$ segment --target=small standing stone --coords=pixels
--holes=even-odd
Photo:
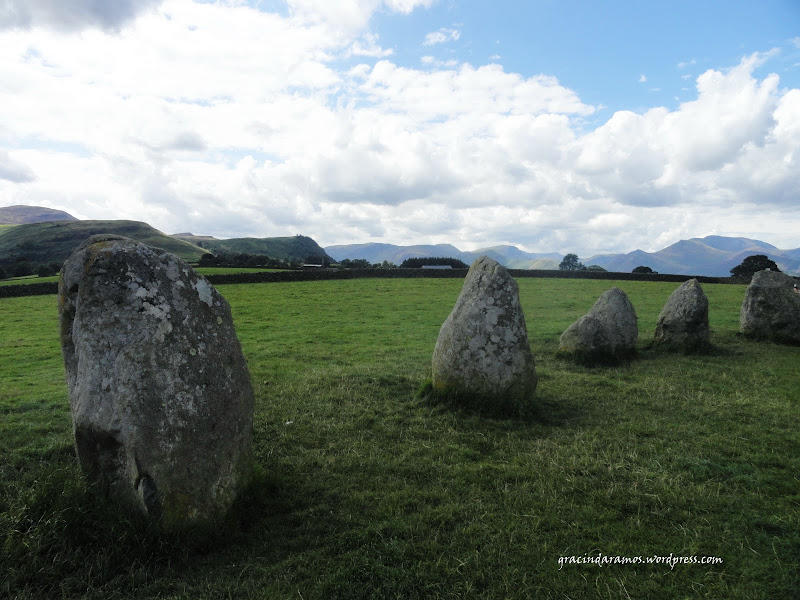
[[[589,312],[567,328],[561,336],[558,354],[586,364],[614,364],[632,356],[635,352],[635,347],[638,336],[638,325],[635,310],[627,296],[620,288],[614,287],[601,295]]]
[[[120,236],[98,235],[84,242],[65,264],[60,277],[59,302],[62,353],[64,357],[77,456],[83,471],[103,482],[110,494],[136,510],[162,518],[167,525],[183,526],[215,520],[223,516],[252,475],[253,394],[249,374],[234,328],[228,302],[201,276],[175,256]]]
[[[709,346],[709,328],[708,301],[697,279],[690,279],[673,291],[659,314],[654,337],[655,343],[690,351],[702,350]]]
[[[521,406],[531,399],[537,384],[534,360],[529,344],[525,320],[520,304],[517,283],[502,265],[485,256],[475,261],[468,272],[460,295],[451,313],[441,327],[433,356],[433,387],[437,392],[473,397],[478,397],[504,404]]]
[[[795,288],[796,280],[788,275],[777,271],[763,270],[754,274],[750,284],[746,290],[740,313],[740,329],[743,334],[753,338],[791,344],[800,344],[800,295]]]

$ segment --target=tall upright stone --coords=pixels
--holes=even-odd
[[[441,327],[433,355],[433,387],[438,392],[474,398],[478,397],[489,402],[520,406],[530,400],[536,388],[537,382],[534,360],[529,344],[525,319],[521,308],[517,283],[502,265],[485,256],[475,261],[469,270],[461,292],[452,311]]]
[[[252,466],[253,394],[248,370],[235,332],[228,302],[201,276],[175,256],[120,236],[100,235],[89,238],[68,259],[59,278],[59,305],[62,352],[65,364],[77,456],[83,471],[103,482],[106,490],[124,505],[162,519],[169,526],[188,526],[221,518],[250,479]]]
[[[791,344],[800,344],[800,296],[795,278],[777,271],[763,270],[754,274],[750,284],[746,290],[740,313],[740,329],[743,334],[752,338]]]
[[[659,315],[653,340],[660,345],[683,350],[687,352],[698,351],[708,348],[710,332],[709,328],[708,301],[697,279],[690,279],[673,291],[666,302]]]
[[[614,364],[630,357],[635,353],[635,347],[638,336],[638,328],[637,317],[633,306],[624,291],[615,286],[602,294],[587,314],[581,317],[564,331],[560,338],[558,356],[572,358],[577,362],[589,364]]]

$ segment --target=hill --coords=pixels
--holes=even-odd
[[[223,253],[232,254],[238,253],[264,255],[274,259],[304,261],[307,257],[314,256],[326,257],[333,262],[332,257],[328,256],[325,250],[310,237],[298,235],[289,237],[247,238],[218,239],[208,236],[197,236],[190,234],[176,234],[171,237],[186,240],[191,240],[199,246],[215,254]]]
[[[76,221],[77,219],[71,215],[63,211],[36,206],[16,205],[5,207],[0,207],[0,224],[9,224],[14,225],[58,221]]]
[[[510,268],[527,269],[557,269],[562,256],[556,253],[543,254],[527,253],[513,246],[499,246],[479,249],[474,251],[463,251],[450,244],[400,246],[382,243],[358,244],[330,246],[325,248],[326,252],[337,261],[347,259],[364,259],[374,264],[388,261],[399,265],[408,258],[437,257],[455,258],[470,264],[481,256],[485,255]]]
[[[142,222],[117,220],[113,221],[79,220],[46,222],[26,224],[0,229],[0,265],[9,265],[20,257],[24,257],[32,263],[63,263],[77,247],[92,234],[115,234],[131,238],[151,246],[161,248],[178,256],[187,261],[197,261],[206,251],[191,243],[170,237]]]
[[[597,255],[583,260],[584,264],[596,264],[610,271],[621,272],[629,272],[637,266],[647,266],[661,273],[713,276],[729,276],[732,268],[740,264],[748,256],[762,254],[775,261],[782,271],[792,274],[800,274],[800,249],[782,250],[766,242],[745,238],[732,238],[720,236],[708,236],[704,238],[695,238],[680,241],[656,252],[647,252],[639,250],[624,254]]]

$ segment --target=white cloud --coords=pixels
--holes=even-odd
[[[460,37],[460,31],[455,29],[440,28],[440,30],[433,32],[427,34],[423,43],[426,46],[434,45],[451,41],[457,41]]]
[[[328,3],[296,0],[288,17],[230,4],[167,0],[155,10],[141,11],[119,34],[92,27],[78,36],[35,27],[0,32],[0,204],[35,204],[58,207],[84,218],[127,218],[147,221],[166,232],[185,231],[219,236],[307,234],[324,244],[379,240],[396,243],[449,242],[465,249],[510,242],[532,250],[588,253],[627,250],[696,235],[714,225],[721,234],[748,234],[748,221],[776,236],[766,241],[796,240],[797,191],[800,187],[800,90],[783,90],[776,75],[754,76],[767,55],[751,55],[729,70],[708,70],[696,79],[695,98],[673,110],[657,108],[641,113],[619,111],[590,131],[584,121],[599,111],[553,77],[520,75],[495,64],[479,66],[424,57],[420,69],[395,64],[366,25],[374,11],[407,12],[431,2],[344,2],[342,14],[328,12]]]
[[[647,77],[643,74],[639,77],[638,81],[639,83],[643,83],[647,81]]]
[[[394,53],[393,49],[384,49],[379,46],[378,41],[378,36],[372,33],[368,33],[364,35],[362,40],[355,40],[350,47],[347,55],[356,56],[362,56],[376,58],[384,58],[390,56]]]
[[[429,7],[434,0],[335,0],[286,0],[292,15],[296,18],[305,21],[324,24],[341,35],[346,36],[352,35],[364,30],[375,12],[381,10],[385,10],[391,13],[409,14],[418,7]]]

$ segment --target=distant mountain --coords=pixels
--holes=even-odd
[[[63,211],[36,206],[16,205],[5,207],[0,207],[0,224],[9,224],[14,225],[58,221],[76,221],[77,219],[71,215]]]
[[[374,264],[386,261],[399,265],[407,258],[444,257],[463,259],[463,253],[455,247],[447,244],[427,245],[399,246],[391,244],[376,243],[330,246],[324,249],[336,262],[346,259],[364,259]]]
[[[660,273],[725,277],[730,275],[730,270],[750,255],[763,254],[774,260],[782,271],[792,274],[800,274],[800,248],[791,250],[781,250],[766,242],[745,238],[735,238],[719,236],[708,236],[680,241],[656,252],[636,250],[626,254],[597,255],[581,260],[585,265],[598,265],[609,271],[629,273],[637,266],[647,266]],[[376,243],[326,246],[327,253],[336,260],[351,259],[365,259],[372,263],[387,261],[400,265],[408,257],[453,257],[470,264],[481,255],[486,255],[509,268],[522,269],[557,269],[564,255],[556,253],[529,253],[509,245],[483,248],[466,252],[447,244],[406,246]]]
[[[142,222],[116,220],[116,221],[78,220],[74,221],[60,221],[23,224],[0,229],[0,265],[9,265],[22,256],[32,263],[63,263],[81,243],[89,237],[96,234],[115,234],[131,238],[151,246],[161,248],[178,256],[186,261],[197,261],[206,251],[191,243],[170,237]]]
[[[442,257],[456,258],[470,264],[481,256],[485,255],[510,268],[531,269],[556,269],[563,256],[556,253],[540,254],[524,252],[513,246],[499,246],[470,251],[461,251],[457,247],[447,244],[402,246],[380,243],[329,246],[324,249],[336,261],[347,259],[364,259],[374,264],[386,261],[399,265],[407,258]]]
[[[767,256],[775,262],[782,271],[792,274],[800,274],[800,249],[782,250],[762,241],[745,238],[732,238],[720,236],[708,236],[704,238],[694,238],[677,242],[661,250],[651,253],[638,250],[625,254],[596,255],[581,261],[585,264],[596,264],[610,271],[621,272],[629,272],[637,266],[646,266],[660,273],[692,275],[717,276],[721,277],[730,276],[730,270],[741,263],[748,256],[760,254]]]
[[[201,247],[215,254],[222,253],[234,254],[238,253],[264,255],[274,259],[303,261],[308,257],[315,256],[326,257],[334,263],[334,259],[326,254],[325,250],[310,237],[298,235],[290,237],[246,238],[218,239],[208,236],[195,236],[191,234],[176,234],[171,237],[191,241]]]

